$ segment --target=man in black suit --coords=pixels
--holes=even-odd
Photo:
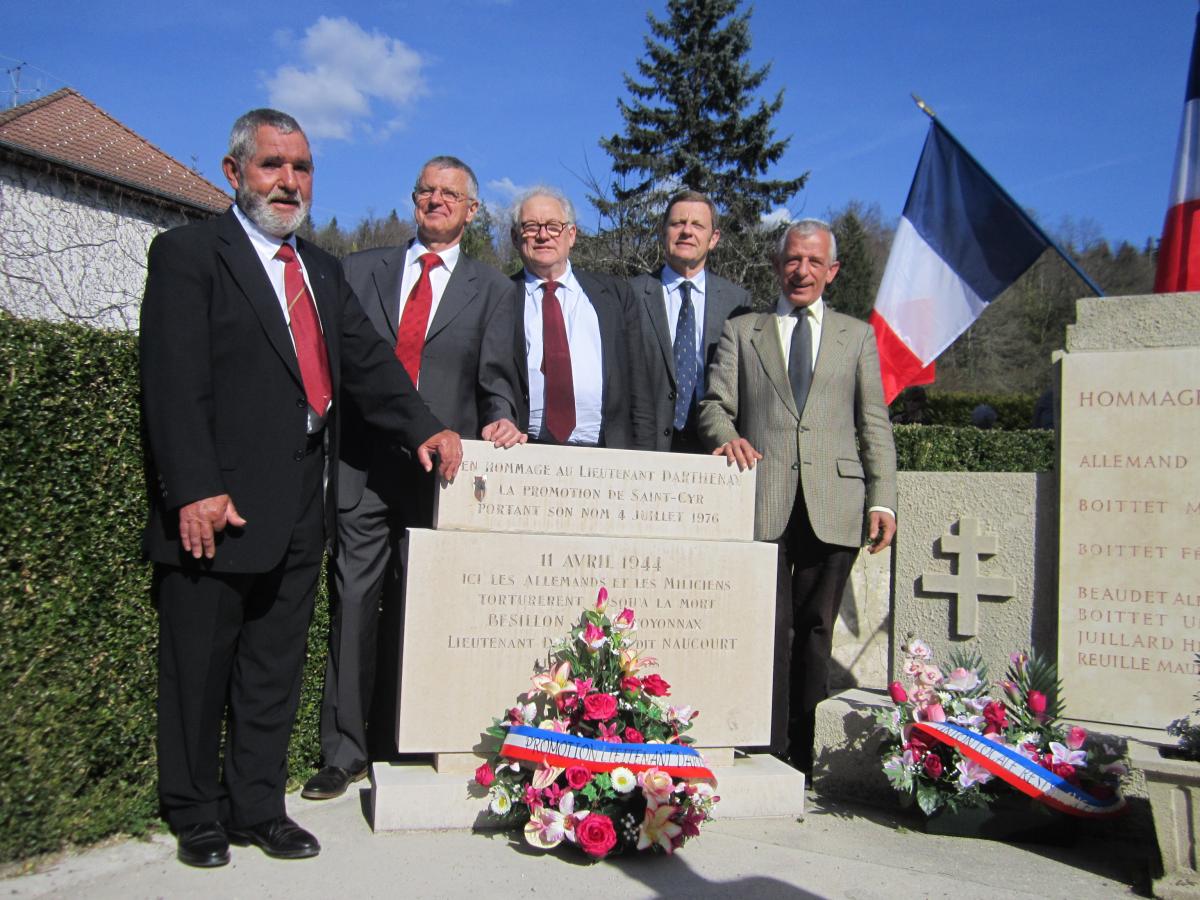
[[[323,550],[334,529],[336,473],[324,464],[337,454],[340,395],[352,397],[373,424],[414,450],[423,465],[452,479],[462,458],[460,439],[428,411],[390,349],[372,329],[333,258],[293,236],[310,206],[313,165],[307,140],[294,118],[274,110],[253,110],[235,122],[223,169],[236,194],[236,205],[222,217],[164,232],[150,245],[139,349],[151,508],[144,548],[154,567],[154,595],[160,626],[158,725],[159,797],[166,819],[178,837],[179,860],[206,868],[229,862],[229,842],[257,845],[273,857],[302,859],[320,852],[317,840],[285,815],[286,750],[298,703],[302,664]],[[225,721],[224,760],[217,760]]]
[[[749,310],[749,296],[743,288],[706,270],[707,256],[720,242],[719,215],[711,199],[699,191],[683,190],[670,197],[659,228],[666,263],[658,273],[638,275],[630,283],[639,311],[653,403],[655,450],[706,453],[697,435],[697,410],[706,388],[706,370],[712,360],[725,319]]]
[[[569,256],[576,239],[575,211],[569,199],[557,189],[537,186],[524,194],[511,210],[511,236],[525,267],[513,278],[517,285],[516,361],[522,389],[521,427],[535,442],[646,450],[654,448],[653,421],[638,313],[627,283],[607,276],[572,269]]]
[[[479,207],[477,179],[469,166],[457,158],[439,155],[423,165],[412,192],[417,235],[406,247],[365,250],[348,256],[342,264],[348,281],[376,330],[403,358],[422,398],[438,418],[463,436],[482,437],[504,448],[526,440],[515,424],[517,378],[511,346],[514,323],[513,284],[498,271],[461,253],[460,241]],[[332,621],[321,717],[322,768],[304,785],[303,797],[320,800],[336,797],[367,774],[367,759],[395,754],[394,712],[402,580],[400,543],[409,527],[429,528],[433,521],[434,480],[412,457],[367,428],[351,403],[344,410],[338,485],[338,551],[332,566]]]

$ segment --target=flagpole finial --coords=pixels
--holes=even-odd
[[[910,95],[918,107],[932,119],[936,119],[936,114],[931,107],[928,106],[923,99],[914,93],[911,93]]]

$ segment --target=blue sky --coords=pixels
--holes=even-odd
[[[476,169],[486,202],[504,205],[515,189],[541,182],[559,185],[576,199],[582,224],[595,225],[580,176],[588,170],[607,181],[609,161],[596,142],[622,128],[616,100],[642,52],[647,10],[663,16],[665,0],[456,0],[239,5],[222,0],[112,3],[46,0],[7,17],[0,44],[3,69],[23,61],[22,90],[73,87],[123,123],[224,187],[218,166],[232,119],[252,106],[275,104],[295,113],[312,137],[317,160],[314,218],[352,225],[365,214],[411,213],[408,196],[421,161],[440,152],[461,156]],[[908,95],[916,91],[1011,194],[1054,231],[1070,218],[1088,235],[1141,244],[1160,233],[1174,158],[1197,6],[1192,0],[1160,0],[1137,8],[1116,0],[1008,0],[1004,3],[859,0],[807,4],[785,0],[757,0],[752,19],[752,63],[773,65],[765,91],[786,91],[776,133],[792,140],[775,174],[783,178],[810,171],[809,185],[789,204],[792,215],[821,215],[854,199],[877,204],[889,219],[902,209],[928,124]]]

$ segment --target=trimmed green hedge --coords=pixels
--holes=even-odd
[[[136,343],[132,335],[17,320],[0,313],[0,459],[0,512],[6,529],[0,554],[0,716],[5,727],[0,749],[0,861],[17,859],[72,843],[89,843],[116,832],[140,833],[157,825],[154,741],[157,627],[149,599],[149,566],[140,561],[140,532],[146,514],[137,393]],[[898,426],[895,433],[901,468],[1012,471],[1050,469],[1053,451],[1050,433]],[[310,635],[301,709],[288,760],[293,779],[306,778],[319,758],[318,721],[328,607],[322,586]]]
[[[144,482],[137,397],[137,355],[134,337],[80,327],[21,321],[0,314],[0,460],[0,508],[6,532],[0,546],[0,748],[0,860],[7,861],[120,832],[141,833],[157,823],[155,744],[157,621],[149,599],[150,566],[140,561],[140,532],[145,519]],[[320,755],[316,729],[327,617],[323,592],[311,634],[301,714],[289,761],[293,775],[304,777]]]
[[[923,403],[927,414],[920,424],[959,427],[971,426],[971,415],[975,408],[983,403],[989,405],[998,413],[994,428],[1006,430],[1026,430],[1031,426],[1034,407],[1038,398],[1036,394],[1006,394],[951,392],[927,392]],[[905,408],[914,390],[910,388],[899,395],[890,406],[894,415]]]

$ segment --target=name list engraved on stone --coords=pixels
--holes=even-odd
[[[655,453],[572,447],[567,455],[544,445],[526,445],[499,451],[486,442],[464,441],[463,476],[439,489],[434,526],[439,530],[449,530],[657,537],[696,540],[749,540],[753,532],[754,472],[739,472],[720,458],[700,455]]]
[[[1160,728],[1194,706],[1196,654],[1200,652],[1200,564],[1197,517],[1200,512],[1200,474],[1195,452],[1200,396],[1193,374],[1200,369],[1200,348],[1067,353],[1062,362],[1062,421],[1060,439],[1059,665],[1073,716],[1104,722]]]
[[[1008,576],[984,576],[979,571],[980,557],[996,555],[998,548],[996,535],[978,532],[978,521],[972,517],[961,517],[958,523],[958,534],[948,533],[940,536],[940,546],[943,553],[957,556],[956,574],[921,573],[921,589],[927,592],[953,595],[955,610],[955,631],[962,636],[975,636],[978,632],[978,603],[981,597],[1011,598],[1015,591],[1015,580]]]

